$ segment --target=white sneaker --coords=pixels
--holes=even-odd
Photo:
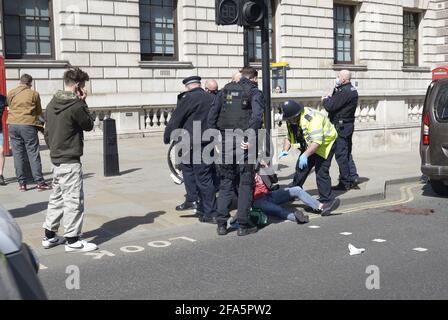
[[[68,242],[65,246],[65,251],[68,252],[86,252],[93,251],[98,249],[97,245],[93,243],[90,243],[84,240],[78,240],[78,241],[72,244],[68,244]]]
[[[54,235],[56,236],[50,239],[49,239],[46,237],[44,237],[42,241],[42,245],[44,249],[48,249],[56,246],[65,243],[65,238],[60,236]]]

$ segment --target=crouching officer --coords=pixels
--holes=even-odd
[[[230,216],[229,210],[236,188],[238,188],[238,200],[237,219],[240,227],[237,234],[243,236],[257,232],[257,227],[250,224],[249,219],[249,213],[252,203],[256,158],[252,164],[247,154],[256,151],[256,137],[247,142],[237,135],[235,129],[245,130],[252,129],[255,134],[262,126],[264,103],[263,93],[257,87],[258,72],[253,67],[246,67],[241,70],[242,78],[237,82],[232,82],[228,84],[220,91],[210,112],[208,120],[208,127],[220,130],[224,146],[230,145],[232,148],[222,147],[222,164],[217,165],[220,178],[219,193],[217,203],[217,220],[218,226],[217,231],[218,235],[227,235],[227,221]],[[241,149],[249,149],[244,154],[242,162],[239,158]],[[240,145],[236,141],[242,140]]]
[[[182,80],[187,90],[179,95],[177,105],[168,123],[164,133],[164,143],[169,144],[171,140],[171,134],[176,129],[183,129],[182,136],[188,135],[190,143],[190,148],[188,157],[183,157],[181,167],[187,194],[186,201],[175,209],[179,211],[196,208],[201,222],[208,222],[212,223],[216,222],[214,217],[216,213],[216,202],[215,189],[212,177],[213,169],[212,165],[204,164],[202,157],[202,151],[205,146],[202,142],[202,137],[193,137],[193,124],[201,125],[201,131],[194,134],[202,134],[207,128],[207,120],[210,109],[214,99],[213,95],[206,92],[201,88],[201,78],[197,76],[193,76]],[[200,159],[199,163],[194,163],[193,159]],[[198,141],[199,145],[195,145],[193,141]]]
[[[301,172],[302,178],[299,184],[303,185],[312,168],[315,167],[316,177],[316,182],[319,194],[319,201],[324,204],[325,212],[329,212],[334,210],[339,206],[340,200],[333,197],[331,186],[331,178],[329,174],[329,170],[335,149],[335,142],[337,137],[337,133],[333,125],[325,115],[313,109],[306,107],[292,100],[283,103],[282,109],[283,113],[283,119],[292,125],[300,128],[306,143],[306,149],[300,156],[297,165],[297,170]]]
[[[332,96],[323,97],[322,100],[324,108],[328,112],[330,120],[334,124],[338,134],[335,150],[335,155],[339,168],[340,173],[339,180],[339,184],[332,189],[346,191],[357,186],[359,182],[359,178],[355,164],[352,155],[352,138],[354,130],[355,113],[358,103],[358,94],[357,90],[351,83],[351,73],[347,70],[341,70],[336,81],[336,86],[333,92]]]

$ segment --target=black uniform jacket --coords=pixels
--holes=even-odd
[[[202,88],[198,87],[190,91],[182,93],[178,96],[178,100],[177,105],[165,129],[164,136],[164,143],[169,144],[171,139],[170,138],[172,132],[176,129],[180,128],[184,129],[190,134],[191,142],[193,142],[193,122],[197,121],[201,123],[202,132],[207,129],[207,118],[215,96],[204,91]]]
[[[355,113],[358,103],[358,93],[356,89],[350,82],[334,89],[333,96],[323,100],[323,105],[325,109],[328,113],[330,119],[333,124],[340,120],[344,120],[350,122],[354,121],[354,117]]]

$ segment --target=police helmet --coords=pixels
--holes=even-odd
[[[290,120],[294,118],[300,114],[304,109],[304,106],[299,102],[297,102],[293,100],[289,100],[284,102],[282,106],[283,118],[285,120]]]

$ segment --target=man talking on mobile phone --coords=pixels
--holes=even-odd
[[[81,158],[83,154],[83,131],[91,131],[94,125],[94,121],[89,112],[86,102],[87,92],[84,85],[89,79],[89,75],[77,67],[64,72],[64,78],[65,90],[57,92],[46,108],[46,115],[45,140],[50,150],[50,155],[53,166],[53,191],[50,197],[44,227],[45,236],[42,241],[42,246],[46,249],[65,243],[65,252],[85,252],[96,250],[97,246],[80,238],[84,215],[84,204],[83,181]],[[64,237],[56,236],[62,219],[64,223]]]

